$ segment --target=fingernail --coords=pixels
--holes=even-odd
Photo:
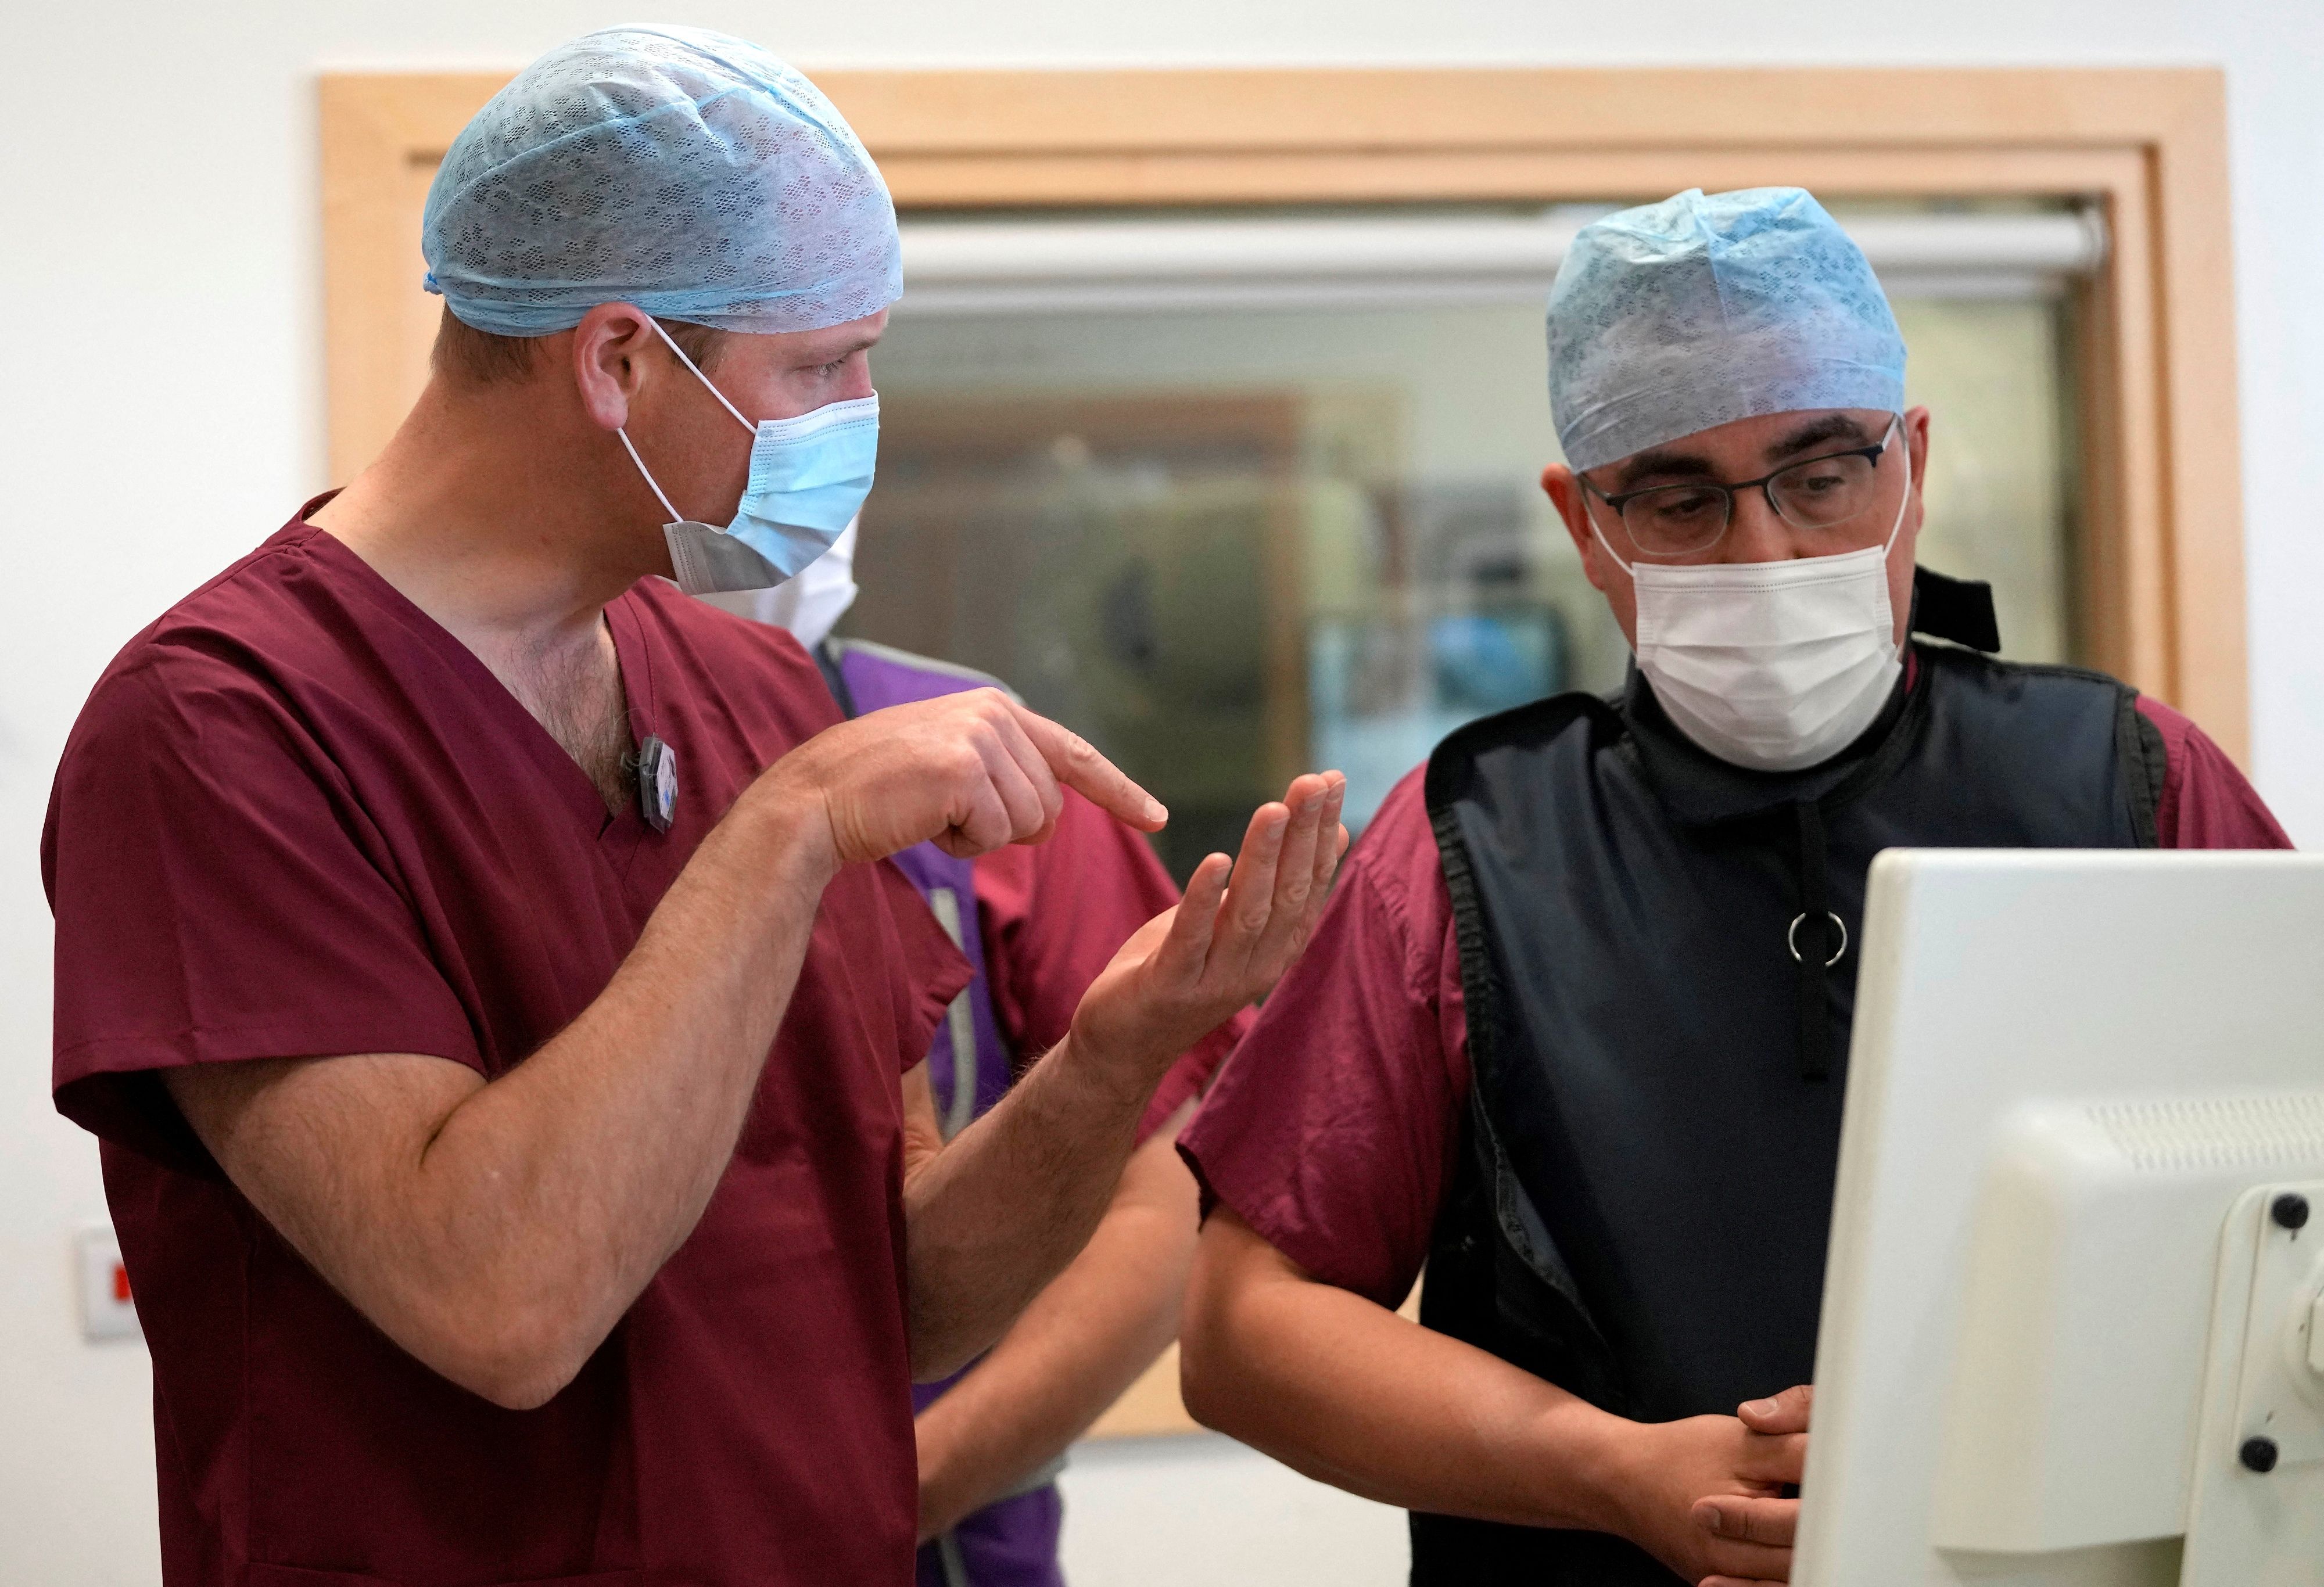
[[[1167,809],[1157,800],[1149,796],[1147,800],[1145,810],[1146,819],[1158,823],[1167,822]]]
[[[1756,1416],[1773,1416],[1778,1409],[1777,1402],[1773,1399],[1763,1399],[1748,1403],[1744,1408]]]

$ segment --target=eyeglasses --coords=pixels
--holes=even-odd
[[[1754,489],[1762,491],[1772,511],[1794,527],[1815,531],[1836,528],[1868,512],[1875,503],[1877,464],[1900,429],[1901,418],[1893,416],[1880,443],[1804,459],[1757,479],[1732,484],[1693,482],[1608,494],[1577,473],[1581,486],[1611,507],[1639,555],[1665,558],[1704,552],[1718,544],[1731,521],[1736,496]]]

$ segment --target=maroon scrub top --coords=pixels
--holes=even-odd
[[[899,1072],[918,1061],[966,966],[891,865],[849,867],[825,890],[796,991],[733,1160],[698,1224],[569,1386],[538,1410],[503,1410],[420,1365],[337,1297],[224,1177],[172,1107],[154,1072],[180,1065],[370,1052],[431,1054],[498,1077],[581,1012],[604,986],[698,842],[761,768],[839,718],[816,666],[790,639],[645,580],[607,608],[637,739],[657,734],[677,752],[675,824],[657,835],[632,807],[610,819],[592,781],[472,654],[329,535],[297,520],[133,641],[103,675],[71,734],[53,790],[42,859],[56,925],[56,1104],[101,1138],[107,1194],[153,1360],[163,1580],[168,1587],[680,1586],[908,1582],[918,1504],[904,1318]]]

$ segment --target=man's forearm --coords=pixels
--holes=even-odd
[[[1069,1034],[992,1110],[907,1182],[908,1329],[914,1373],[924,1380],[945,1376],[987,1346],[1082,1247],[1113,1192],[1143,1108],[1174,1058],[1271,986],[1308,940],[1347,837],[1338,820],[1345,780],[1335,774],[1295,778],[1283,802],[1256,811],[1236,861],[1213,853],[1195,866],[1180,905],[1140,927],[1081,998]]]
[[[906,1186],[909,1297],[908,1315],[914,1376],[926,1382],[957,1370],[994,1342],[1040,1290],[1081,1250],[1107,1207],[1133,1147],[1139,1117],[1167,1064],[1098,1061],[1070,1035],[1035,1065],[1001,1101],[912,1176]]]
[[[691,1230],[725,1168],[773,1038],[788,1005],[828,871],[780,817],[752,811],[713,832],[664,898],[624,964],[581,1017],[499,1083],[484,1087],[455,1112],[421,1158],[420,1182],[433,1188],[449,1256],[466,1271],[498,1270],[510,1295],[574,1319],[576,1337],[593,1348]]]
[[[1064,1452],[1176,1336],[1184,1283],[1196,1233],[1196,1190],[1192,1177],[1175,1152],[1175,1120],[1134,1153],[1112,1202],[1084,1250],[1043,1290],[988,1354],[918,1419],[922,1535],[934,1536],[1015,1485]]]
[[[1189,1409],[1196,1418],[1323,1481],[1401,1508],[1534,1526],[1618,1529],[1612,1499],[1623,1487],[1621,1431],[1628,1425],[1471,1345],[1413,1324],[1361,1296],[1297,1275],[1228,1210],[1219,1210],[1203,1236],[1181,1335],[1183,1383]]]
[[[724,1167],[801,963],[829,864],[781,812],[760,810],[721,823],[673,885],[608,987],[564,1030],[491,1084],[440,1059],[384,1054],[173,1075],[172,1093],[223,1166],[271,1222],[377,1325],[436,1370],[504,1405],[538,1404],[567,1380],[694,1224]]]
[[[698,1219],[724,1170],[798,975],[825,885],[844,863],[872,861],[926,840],[962,855],[1038,836],[1055,818],[1064,783],[1142,830],[1160,826],[1165,811],[1088,744],[991,689],[890,708],[817,733],[759,775],[691,856],[604,992],[562,1032],[492,1084],[445,1058],[391,1052],[198,1066],[165,1080],[198,1135],[255,1207],[367,1318],[426,1364],[503,1405],[538,1404],[568,1379]],[[1180,957],[1157,971],[1139,962],[1123,978],[1207,1010],[1222,978]],[[1148,1018],[1134,997],[1123,1020]]]

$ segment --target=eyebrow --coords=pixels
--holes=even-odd
[[[818,366],[840,362],[858,353],[868,351],[879,343],[881,337],[877,332],[870,335],[858,335],[844,343],[823,348],[802,349],[801,364],[812,364]]]
[[[1653,447],[1626,459],[1617,473],[1614,494],[1628,490],[1639,481],[1652,477],[1714,478],[1716,471],[1708,458],[1697,454]]]
[[[1851,415],[1843,411],[1828,413],[1805,422],[1787,434],[1784,438],[1765,449],[1762,457],[1773,464],[1817,446],[1835,440],[1844,440],[1868,446],[1873,444],[1865,427]]]
[[[1652,447],[1626,459],[1618,469],[1612,494],[1622,494],[1640,481],[1650,478],[1703,479],[1716,478],[1718,472],[1708,458],[1697,453]],[[1832,440],[1844,440],[1868,446],[1873,444],[1865,427],[1848,412],[1835,411],[1807,420],[1763,450],[1763,457],[1772,465]]]

